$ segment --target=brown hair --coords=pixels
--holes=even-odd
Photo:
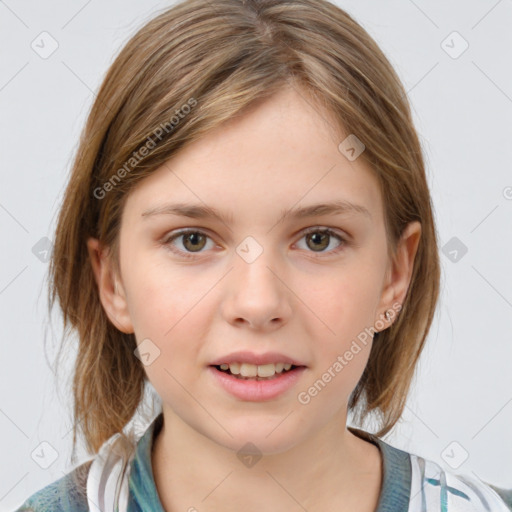
[[[75,328],[78,334],[78,348],[73,377],[74,418],[73,447],[75,451],[78,431],[84,435],[87,450],[94,454],[109,437],[123,429],[135,415],[144,395],[146,376],[142,363],[134,355],[135,335],[120,332],[109,320],[101,304],[86,245],[91,235],[113,251],[113,261],[118,270],[118,237],[123,206],[130,189],[187,145],[268,97],[288,83],[314,99],[339,130],[356,135],[367,147],[360,157],[366,159],[378,178],[384,199],[388,248],[392,256],[404,228],[410,221],[419,220],[422,230],[410,284],[400,315],[390,328],[376,334],[367,366],[351,396],[348,410],[359,412],[360,422],[371,412],[379,414],[378,437],[386,434],[401,417],[417,363],[431,325],[439,292],[440,270],[436,231],[420,143],[414,127],[405,90],[387,58],[367,32],[347,13],[325,0],[186,0],[168,9],[149,21],[128,41],[107,72],[83,130],[58,219],[50,268],[50,310],[58,296],[66,333]]]

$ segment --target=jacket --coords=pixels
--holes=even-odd
[[[122,438],[117,434],[107,441],[93,459],[82,464],[61,478],[33,494],[14,512],[90,512],[148,512],[164,512],[154,481],[151,460],[153,441],[162,426],[163,416],[160,412],[137,442],[129,457],[122,445]],[[383,463],[383,476],[381,492],[376,512],[512,512],[512,489],[503,489],[478,480],[473,477],[446,471],[435,462],[397,448],[368,432],[352,427],[347,427],[352,433],[375,444],[381,451]]]

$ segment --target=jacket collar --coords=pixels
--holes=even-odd
[[[394,447],[372,434],[354,427],[347,427],[353,434],[376,445],[381,452],[383,463],[383,475],[381,492],[376,512],[407,512],[409,508],[409,500],[411,485],[411,465],[409,453]],[[153,443],[163,424],[163,416],[161,412],[152,422],[137,444],[134,458],[132,462],[129,481],[130,495],[129,511],[142,510],[150,510],[154,512],[165,512],[159,499],[152,470],[151,457]]]
[[[370,433],[354,427],[347,427],[353,434],[376,445],[381,452],[383,463],[383,474],[381,491],[376,512],[407,512],[409,509],[409,501],[411,486],[411,478],[412,472],[410,458],[410,454],[395,447],[387,443],[378,437]]]

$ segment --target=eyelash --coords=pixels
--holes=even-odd
[[[171,242],[180,237],[192,233],[199,234],[211,239],[211,237],[206,233],[198,229],[185,229],[177,232],[166,238],[163,243],[174,253],[186,258],[196,258],[201,252],[194,253],[178,250],[172,246]],[[336,254],[342,250],[348,245],[348,241],[338,233],[329,228],[321,228],[315,227],[313,228],[309,228],[302,233],[301,239],[309,234],[316,233],[326,234],[337,239],[342,243],[336,248],[326,253],[328,254]],[[310,251],[317,257],[323,257],[324,251],[316,253],[314,251]]]

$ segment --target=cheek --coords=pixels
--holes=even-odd
[[[361,266],[343,269],[338,273],[332,272],[320,280],[314,280],[316,285],[302,288],[308,291],[304,301],[317,318],[317,322],[326,340],[331,339],[345,340],[356,336],[366,328],[370,328],[374,324],[376,308],[380,300],[380,292],[379,285],[382,279],[372,271]]]
[[[204,280],[185,279],[183,272],[166,270],[161,267],[149,267],[135,265],[126,272],[127,277],[126,284],[129,310],[138,344],[144,343],[155,356],[145,367],[146,375],[161,397],[179,409],[181,401],[187,402],[187,397],[183,395],[183,389],[179,383],[189,387],[190,381],[197,378],[198,367],[192,363],[202,361],[201,342],[207,336],[206,327],[210,320],[205,293]]]
[[[315,370],[314,378],[323,381],[318,385],[326,384],[322,396],[336,401],[342,398],[339,394],[343,389],[343,395],[349,394],[358,382],[366,366],[371,349],[376,308],[380,299],[379,290],[380,277],[376,275],[375,266],[372,271],[362,263],[341,270],[338,274],[333,273],[315,282],[315,286],[308,291],[306,304],[313,314],[311,321],[307,322],[310,339],[315,340],[314,349]]]
[[[201,342],[205,337],[205,326],[208,322],[207,300],[200,300],[205,294],[204,283],[184,278],[183,272],[166,270],[161,267],[145,268],[141,265],[138,270],[132,267],[128,286],[129,307],[137,342],[148,343],[142,340],[149,339],[155,345],[148,344],[158,355],[145,369],[147,377],[165,403],[170,403],[176,411],[190,407],[190,399],[182,386],[188,389],[197,376],[199,369],[194,363],[201,360]]]
[[[165,344],[180,327],[184,320],[196,313],[197,306],[208,289],[208,283],[203,279],[191,279],[187,272],[181,269],[163,265],[144,265],[143,260],[134,259],[134,264],[127,268],[127,299],[130,316],[134,325],[136,333],[144,337],[154,337]]]

